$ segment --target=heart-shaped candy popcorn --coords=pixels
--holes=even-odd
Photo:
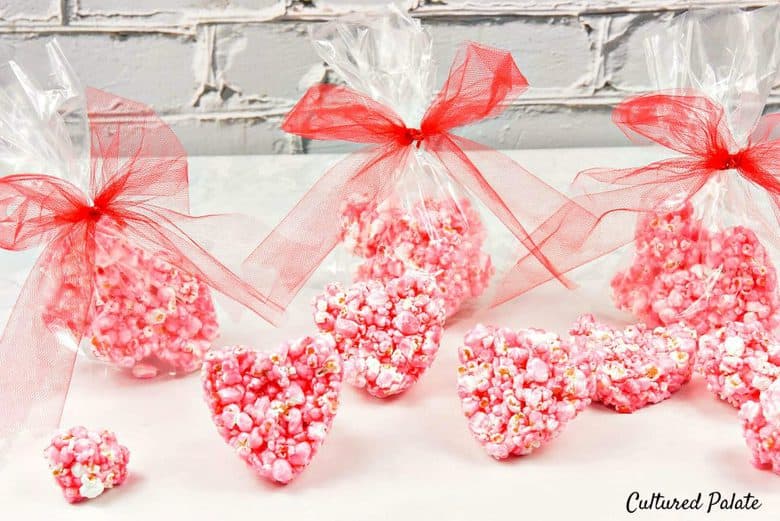
[[[107,430],[91,431],[84,427],[78,426],[56,433],[44,453],[50,469],[66,500],[71,503],[75,503],[96,498],[107,490],[120,485],[126,480],[128,473],[129,450],[118,442],[115,434]]]
[[[588,357],[576,351],[574,347],[554,334],[535,329],[514,330],[478,325],[465,334],[464,345],[459,349],[458,392],[471,432],[493,458],[499,459],[527,454],[558,436],[564,426],[589,404],[593,383]]]
[[[634,261],[627,269],[616,274],[611,283],[616,306],[628,311],[650,326],[673,325],[683,320],[701,335],[722,327],[731,321],[762,322],[767,329],[772,329],[780,323],[780,296],[776,270],[766,249],[752,230],[741,225],[717,230],[707,230],[695,216],[691,203],[687,203],[676,211],[660,214],[646,214],[639,219],[635,235],[636,255]]]
[[[758,401],[760,392],[768,388],[780,375],[780,342],[771,335],[759,321],[749,323],[733,322],[700,338],[696,364],[696,370],[705,376],[708,389],[733,406],[738,408],[747,401]]]
[[[750,400],[743,403],[740,409],[739,415],[742,425],[745,438],[753,457],[753,464],[759,469],[771,469],[775,474],[780,474],[780,380],[776,380],[769,386],[760,392],[759,397],[756,401]]]
[[[283,344],[271,354],[257,352],[241,345],[207,352],[202,371],[203,389],[215,423],[221,435],[246,463],[262,476],[285,485],[302,472],[316,454],[330,429],[339,404],[342,375],[341,361],[332,338],[328,335],[318,335]]]
[[[592,315],[582,315],[571,331],[571,342],[577,345],[579,349],[591,353],[591,358],[595,365],[596,388],[593,400],[613,408],[618,412],[629,413],[645,406],[665,400],[690,380],[693,371],[697,340],[696,331],[681,324],[662,328],[648,329],[644,325],[630,326],[620,330],[596,322]]]
[[[455,314],[467,300],[481,296],[486,288],[494,271],[491,258],[483,249],[487,231],[477,210],[468,199],[426,197],[408,205],[388,200],[378,206],[363,200],[350,201],[342,211],[342,237],[348,249],[364,259],[357,269],[356,280],[362,281],[377,280],[385,283],[412,271],[427,272],[435,278],[445,304],[447,316]]]
[[[343,357],[346,381],[376,397],[384,398],[407,390],[431,365],[439,348],[446,311],[434,278],[425,275],[409,274],[383,284],[377,281],[359,282],[344,290],[337,284],[328,284],[324,293],[315,299],[314,319],[321,331],[332,334]]]

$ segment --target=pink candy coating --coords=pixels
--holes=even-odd
[[[374,280],[385,282],[411,271],[421,271],[435,276],[446,306],[448,316],[454,314],[466,300],[477,297],[484,292],[494,271],[490,257],[482,249],[485,240],[486,232],[478,213],[467,198],[456,200],[452,198],[424,198],[408,208],[388,202],[377,207],[361,202],[349,203],[343,212],[343,239],[349,250],[364,259],[357,270],[356,279],[361,281]]]
[[[743,403],[739,412],[739,416],[742,423],[744,437],[748,446],[751,451],[754,465],[761,469],[771,469],[775,474],[780,474],[780,379],[762,391],[758,400],[750,400]]]
[[[641,324],[620,330],[596,322],[592,315],[582,315],[570,332],[572,342],[582,350],[589,352],[596,367],[595,372],[596,388],[592,399],[623,413],[630,413],[645,406],[663,401],[668,398],[690,380],[694,366],[697,338],[696,331],[683,325],[675,325],[665,328],[648,329]]]
[[[247,347],[237,346],[210,350],[205,357],[202,373],[204,395],[220,434],[245,462],[261,476],[282,484],[288,483],[302,472],[319,450],[331,426],[338,408],[342,376],[342,364],[333,339],[328,335],[318,335],[283,344],[271,354],[257,352]]]
[[[337,284],[329,284],[322,295],[314,299],[314,319],[320,331],[334,335],[339,353],[343,355],[345,379],[348,383],[364,390],[373,396],[383,398],[403,392],[413,385],[432,363],[439,348],[445,316],[444,303],[434,279],[430,276],[409,274],[389,281],[385,284],[377,281],[359,282],[344,290]]]
[[[594,385],[587,354],[578,352],[574,346],[562,340],[555,334],[536,329],[514,331],[480,324],[466,333],[463,346],[459,350],[459,361],[457,387],[469,428],[474,436],[490,455],[496,459],[528,454],[559,435],[564,426],[589,404]]]
[[[700,338],[697,359],[697,371],[703,374],[706,380],[708,389],[733,406],[738,408],[748,401],[758,401],[760,392],[768,388],[780,375],[780,342],[773,338],[760,322],[743,323],[735,322],[728,324],[724,327]]]
[[[106,490],[122,484],[127,478],[127,468],[129,457],[129,450],[118,443],[115,434],[107,430],[91,431],[84,427],[78,426],[57,433],[52,439],[50,445],[43,451],[50,469],[66,500],[71,503],[76,503],[84,500],[96,498]]]
[[[96,270],[94,276],[95,290],[94,303],[89,312],[90,325],[84,335],[92,355],[98,359],[129,370],[137,378],[152,378],[162,371],[171,373],[187,373],[199,369],[204,355],[218,334],[218,323],[209,288],[197,278],[182,271],[160,258],[130,244],[122,238],[105,230],[96,233]],[[63,298],[59,307],[51,306],[47,311],[46,320],[50,323],[69,320],[68,298]]]
[[[759,321],[771,329],[780,323],[780,294],[778,290],[777,275],[765,248],[751,229],[740,226],[712,232],[704,229],[699,221],[694,218],[692,204],[688,203],[679,210],[664,214],[650,214],[640,218],[635,235],[636,256],[632,265],[626,270],[616,274],[611,283],[616,304],[621,309],[627,310],[651,326],[673,324],[682,320],[702,334],[718,328],[731,321]]]

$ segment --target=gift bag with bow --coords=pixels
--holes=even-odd
[[[458,129],[499,115],[529,86],[509,52],[468,41],[458,49],[443,85],[436,82],[431,36],[418,21],[394,8],[374,16],[346,17],[313,29],[314,49],[346,84],[324,83],[311,87],[285,118],[282,129],[308,140],[336,140],[365,145],[326,171],[245,262],[247,277],[279,306],[285,308],[339,243],[358,261],[347,271],[353,280],[387,283],[410,272],[434,277],[450,317],[468,301],[483,294],[498,270],[517,259],[518,252],[531,254],[551,278],[559,275],[528,235],[567,198],[499,152],[457,134]],[[334,277],[349,278],[339,271]]]
[[[613,120],[629,137],[663,146],[670,157],[647,165],[621,169],[594,169],[581,172],[573,183],[578,194],[532,236],[549,258],[563,270],[576,268],[630,243],[634,246],[622,268],[610,278],[615,305],[651,326],[685,322],[703,334],[730,321],[757,322],[772,330],[780,321],[780,296],[777,277],[778,227],[780,209],[780,115],[761,116],[771,88],[775,84],[780,57],[777,6],[753,10],[694,10],[676,17],[667,28],[646,40],[649,69],[659,91],[630,97],[614,108]],[[522,287],[531,259],[522,259],[509,274],[504,299],[511,298],[516,281]]]
[[[3,413],[0,422],[0,441],[24,430],[37,434],[53,428],[59,422],[78,352],[145,378],[161,373],[188,373],[200,368],[203,356],[219,332],[211,290],[219,292],[271,321],[281,312],[211,253],[221,228],[244,225],[240,219],[225,215],[193,216],[189,213],[188,165],[185,151],[172,131],[148,106],[95,89],[83,90],[55,42],[46,46],[52,70],[47,87],[41,87],[13,61],[1,70],[0,109],[0,242],[6,265],[16,267],[3,285],[3,303],[7,319],[0,343],[0,397]]]

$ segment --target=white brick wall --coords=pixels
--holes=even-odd
[[[307,25],[336,15],[383,6],[388,0],[0,0],[0,58],[42,64],[43,43],[56,36],[85,83],[151,104],[173,125],[192,154],[252,153],[344,150],[344,145],[315,142],[303,144],[280,131],[278,122],[308,85],[325,77],[328,71],[313,52],[306,31]],[[671,0],[402,0],[402,4],[425,22],[434,34],[440,77],[445,73],[457,44],[466,38],[510,49],[534,88],[500,119],[467,128],[463,133],[497,147],[519,147],[622,144],[626,142],[609,121],[610,106],[618,99],[648,87],[641,46],[643,35],[683,8],[728,5],[761,6],[778,1]],[[780,84],[771,100],[771,109],[780,109]]]

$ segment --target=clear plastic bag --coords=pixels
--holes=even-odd
[[[281,307],[287,306],[313,273],[324,273],[340,282],[373,280],[385,283],[404,274],[416,273],[434,277],[446,303],[447,315],[451,316],[486,292],[499,273],[525,252],[535,256],[547,273],[557,274],[528,236],[566,198],[501,154],[450,132],[457,128],[498,114],[528,86],[509,53],[470,42],[458,52],[442,89],[435,91],[441,79],[435,79],[431,36],[419,22],[396,8],[374,15],[349,16],[324,24],[313,31],[314,48],[345,84],[323,84],[312,87],[286,118],[283,129],[306,138],[349,141],[368,145],[329,169],[246,262],[248,276],[259,288],[266,288],[264,280],[282,281],[267,291]],[[335,247],[337,259],[322,261]]]
[[[690,11],[676,18],[669,28],[646,40],[648,67],[659,91],[670,95],[665,99],[642,98],[616,111],[616,119],[632,131],[690,157],[690,159],[668,160],[655,170],[671,175],[681,191],[656,198],[654,212],[640,215],[635,230],[635,252],[628,267],[618,272],[611,282],[616,305],[651,325],[666,325],[683,320],[703,334],[733,321],[761,321],[769,330],[780,324],[780,299],[776,266],[779,238],[776,231],[776,172],[763,151],[768,146],[780,151],[765,132],[767,121],[758,122],[780,66],[780,36],[778,32],[778,7],[750,11],[728,10]]]
[[[218,323],[211,292],[212,288],[272,321],[279,312],[212,253],[225,247],[216,238],[223,227],[249,226],[239,217],[212,215],[201,218],[189,215],[188,165],[185,151],[169,127],[147,106],[94,89],[82,89],[55,41],[46,47],[52,71],[43,88],[14,61],[0,71],[0,244],[6,264],[20,266],[14,277],[1,285],[3,306],[10,308],[0,344],[0,394],[4,413],[0,425],[0,439],[9,438],[20,430],[44,431],[55,427],[62,412],[77,355],[83,354],[144,379],[163,374],[183,374],[198,370],[205,352],[217,335]]]

